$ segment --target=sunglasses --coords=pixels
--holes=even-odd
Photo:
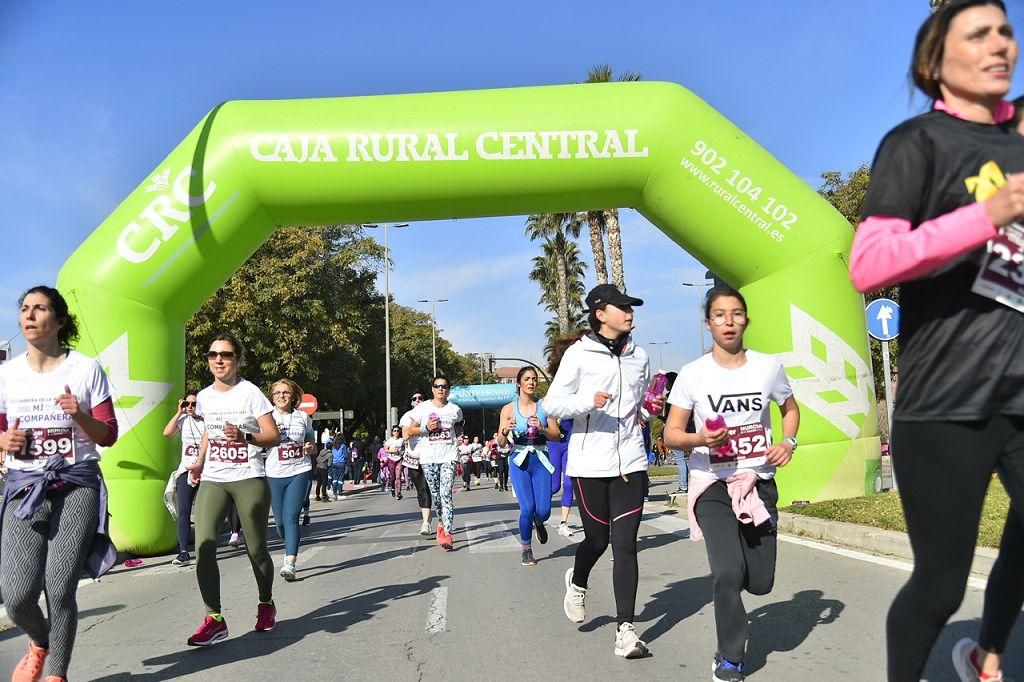
[[[442,390],[449,390],[450,386],[447,384],[434,384],[431,386],[435,389]]]
[[[424,397],[416,395],[418,396],[414,396],[411,398],[411,402],[420,402],[424,399],[422,398]]]
[[[197,403],[196,401],[183,401],[183,404],[187,407],[194,407],[198,404]]]
[[[225,360],[230,360],[235,358],[236,354],[234,351],[217,351],[210,350],[208,353],[208,359],[212,360],[219,357]]]

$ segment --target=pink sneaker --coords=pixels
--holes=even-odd
[[[262,632],[273,630],[276,626],[276,607],[273,602],[267,604],[259,603],[255,631]]]
[[[219,621],[212,616],[207,615],[199,628],[192,636],[188,638],[187,643],[190,646],[206,647],[226,638],[229,633],[226,622],[223,618]]]
[[[28,650],[14,670],[12,676],[12,682],[38,682],[42,676],[43,666],[49,650],[30,642]]]

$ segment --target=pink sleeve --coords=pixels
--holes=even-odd
[[[106,425],[108,430],[106,437],[96,444],[105,447],[111,446],[116,442],[118,435],[118,426],[111,398],[108,398],[92,409],[92,417]]]
[[[6,413],[0,413],[0,432],[6,432],[8,429],[8,424],[7,417]]]
[[[850,264],[850,277],[856,289],[863,294],[925,275],[984,244],[998,232],[992,223],[983,202],[977,202],[920,224],[916,230],[912,230],[910,222],[901,218],[869,216],[860,223],[852,246]]]

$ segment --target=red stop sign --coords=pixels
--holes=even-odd
[[[304,393],[301,402],[298,407],[299,410],[311,416],[317,411],[318,405],[317,399],[312,394]]]

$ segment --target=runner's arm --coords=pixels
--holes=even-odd
[[[178,421],[184,413],[183,400],[178,400],[178,410],[171,418],[163,430],[163,435],[166,437],[172,437],[179,429]]]

